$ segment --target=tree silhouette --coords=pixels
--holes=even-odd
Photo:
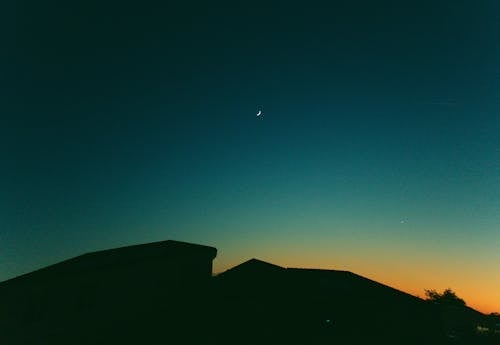
[[[429,290],[425,289],[426,300],[439,304],[446,305],[466,306],[466,304],[464,300],[460,298],[449,288],[447,288],[442,293],[436,292],[438,291],[431,289]]]

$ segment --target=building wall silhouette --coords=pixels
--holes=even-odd
[[[0,344],[165,344],[169,343],[190,344],[212,343],[223,344],[322,344],[329,343],[352,344],[380,343],[387,344],[457,344],[464,341],[487,344],[490,338],[477,338],[471,331],[482,314],[469,309],[454,309],[451,317],[437,306],[398,290],[347,271],[286,268],[255,259],[249,260],[212,278],[212,263],[218,252],[212,247],[175,241],[163,241],[85,254],[4,282],[0,283]],[[448,340],[450,329],[461,336],[460,330],[467,329],[466,338]]]

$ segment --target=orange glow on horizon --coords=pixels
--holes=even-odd
[[[421,298],[425,298],[425,289],[433,289],[439,291],[450,288],[472,308],[485,314],[500,311],[500,280],[495,281],[492,286],[490,277],[475,270],[470,271],[465,267],[458,267],[453,271],[447,267],[436,265],[432,266],[424,262],[393,261],[384,259],[375,260],[347,259],[343,256],[339,256],[336,260],[326,259],[320,255],[300,257],[293,256],[287,258],[276,255],[263,255],[254,257],[283,267],[327,269],[336,270],[346,270]],[[239,259],[235,257],[225,262],[214,262],[214,273],[220,273],[252,258],[251,257]],[[331,261],[337,261],[336,265]]]

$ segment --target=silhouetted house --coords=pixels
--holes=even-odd
[[[217,288],[221,296],[221,304],[232,317],[226,321],[231,327],[235,334],[252,334],[253,340],[279,342],[285,339],[290,343],[312,343],[337,342],[352,344],[380,341],[386,344],[411,343],[415,344],[430,343],[439,336],[437,316],[429,305],[419,298],[347,271],[289,268],[285,268],[258,260],[252,259],[222,273],[217,278]]]
[[[484,315],[470,308],[436,305],[388,286],[347,271],[294,268],[285,268],[253,258],[212,278],[212,262],[218,252],[215,248],[176,241],[164,241],[89,253],[0,283],[0,344],[121,344],[288,344],[448,344],[451,340],[455,344],[496,344],[495,326],[499,321],[496,315],[486,319]],[[483,338],[474,338],[474,329],[482,332]]]
[[[192,315],[185,315],[186,310],[206,310],[212,273],[212,262],[217,253],[215,248],[200,245],[168,240],[159,242],[88,253],[0,283],[0,344],[31,343],[51,343],[61,339],[69,343],[82,342],[97,343],[97,336],[100,343],[132,342],[133,336],[139,342],[150,336],[155,340],[168,323],[173,332]],[[66,338],[75,336],[79,339]]]

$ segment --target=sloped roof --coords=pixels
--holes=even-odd
[[[251,274],[263,273],[266,274],[277,272],[281,272],[285,270],[283,267],[273,264],[254,258],[251,259],[229,269],[225,271],[218,275],[218,277],[229,277],[234,275]]]
[[[122,247],[87,253],[72,258],[19,276],[0,283],[0,287],[15,281],[23,280],[28,277],[35,277],[43,274],[44,276],[65,273],[66,271],[77,272],[108,266],[126,264],[158,258],[176,258],[178,257],[187,258],[195,256],[198,257],[202,256],[212,261],[218,253],[216,248],[203,245],[171,240],[165,240],[156,242]]]
[[[343,296],[354,296],[363,301],[375,301],[383,303],[384,300],[399,301],[405,304],[423,304],[423,300],[417,297],[375,281],[348,271],[338,270],[295,268],[286,268],[253,258],[218,275],[222,281],[231,281],[239,284],[239,288],[247,288],[261,282],[270,283],[293,295],[297,293],[318,297],[327,295],[337,299]]]
[[[421,300],[419,298],[378,282],[351,272],[343,270],[316,269],[306,268],[287,268],[280,266],[254,258],[251,259],[229,269],[218,276],[221,277],[236,275],[241,276],[248,274],[254,275],[259,274],[264,274],[268,275],[273,273],[282,274],[285,272],[288,278],[298,282],[318,284],[326,288],[331,287],[340,287],[345,286],[346,288],[361,287],[370,287],[385,290],[390,293],[401,293],[417,300]]]
[[[400,290],[348,271],[338,270],[316,269],[294,268],[287,268],[291,281],[304,285],[306,289],[308,284],[313,288],[319,291],[324,290],[331,290],[340,293],[345,292],[351,295],[356,294],[367,297],[372,296],[394,298],[402,299],[408,302],[420,303],[424,300]]]

